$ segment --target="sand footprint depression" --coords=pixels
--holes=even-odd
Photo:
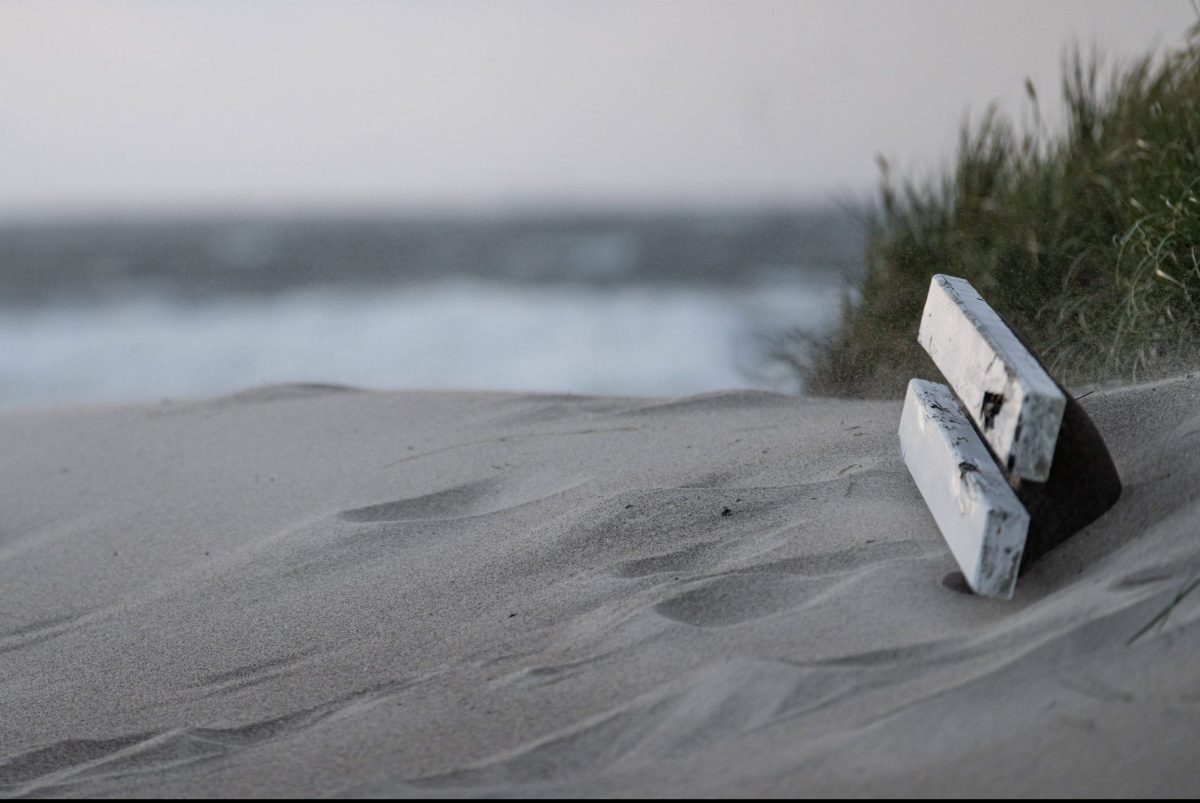
[[[460,484],[440,491],[414,497],[342,511],[336,516],[343,521],[359,523],[370,523],[429,520],[459,517],[487,512],[487,502],[498,485],[494,478]]]
[[[794,577],[786,575],[744,573],[721,577],[662,601],[653,607],[656,612],[670,619],[690,625],[707,627],[731,625],[781,612],[805,603],[818,593],[833,584],[833,580]]]
[[[691,625],[710,627],[736,624],[798,607],[811,601],[822,592],[839,583],[847,576],[870,570],[875,565],[901,557],[917,557],[924,553],[918,545],[908,541],[865,545],[845,550],[778,560],[732,571],[656,604],[653,610],[667,618]],[[670,561],[675,555],[666,555],[652,560]]]

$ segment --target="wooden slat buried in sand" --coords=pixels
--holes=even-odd
[[[1006,469],[1019,478],[1042,482],[1048,480],[1067,397],[1026,347],[966,280],[939,274],[933,277],[920,325],[918,338],[976,423],[978,429]]]
[[[934,519],[972,590],[983,596],[1009,599],[1014,591],[1030,518],[949,388],[936,383],[913,379],[909,384],[899,430],[902,455]]]

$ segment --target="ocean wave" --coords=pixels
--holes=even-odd
[[[272,296],[245,296],[187,302],[156,296],[3,310],[0,316],[0,406],[9,408],[215,395],[261,384],[287,382],[334,382],[369,388],[485,389],[673,396],[729,388],[777,385],[794,379],[746,372],[756,359],[756,338],[773,329],[794,326],[818,329],[831,325],[838,308],[839,282],[802,280],[768,282],[738,290],[723,286],[634,285],[609,288],[567,284],[534,286],[472,280],[456,280],[396,287],[385,291],[310,288]]]

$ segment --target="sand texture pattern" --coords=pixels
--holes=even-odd
[[[1126,486],[1117,507],[1023,574],[1012,602],[977,599],[944,580],[956,567],[900,458],[896,433],[901,403],[803,399],[749,391],[667,400],[428,392],[372,393],[325,386],[271,387],[210,401],[0,415],[0,795],[458,795],[1200,794],[1200,592],[1185,594],[1200,567],[1200,379],[1181,379],[1091,394],[1082,402],[1109,444]]]

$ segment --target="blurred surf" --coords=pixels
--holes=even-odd
[[[795,378],[758,370],[759,335],[788,326],[828,327],[837,313],[840,283],[826,279],[765,282],[745,289],[705,286],[641,285],[604,288],[577,284],[526,285],[460,280],[402,286],[375,293],[357,289],[307,289],[269,296],[228,297],[188,302],[152,296],[87,304],[77,302],[0,310],[0,406],[19,407],[213,395],[265,383],[319,381],[375,388],[481,389],[648,395],[677,395],[750,385],[786,388]]]

